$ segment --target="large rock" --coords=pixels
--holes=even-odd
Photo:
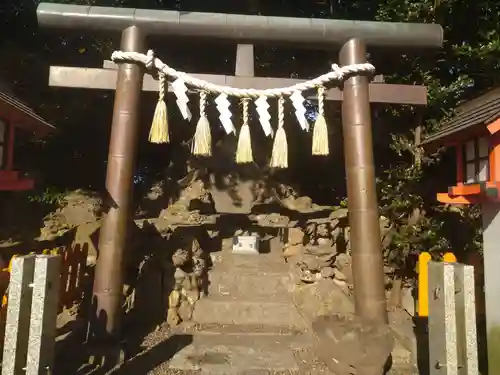
[[[233,182],[230,177],[226,177],[223,186],[219,187],[217,183],[213,183],[210,192],[212,194],[214,201],[214,206],[216,211],[222,213],[245,214],[249,214],[252,209],[252,205],[254,201],[253,189],[254,183],[253,181],[243,181],[235,179]]]
[[[320,316],[334,314],[349,315],[354,313],[354,304],[350,297],[337,285],[331,280],[325,279],[321,279],[312,284],[307,284],[298,286],[294,289],[293,294],[294,302],[301,313],[311,322]]]
[[[339,253],[341,254],[337,254],[335,261],[335,266],[340,272],[343,276],[345,282],[352,285],[353,281],[352,270],[352,260],[350,255],[346,253]]]
[[[60,207],[54,212],[48,215],[44,219],[44,225],[40,230],[40,235],[38,240],[50,240],[60,235],[70,229],[88,223],[94,223],[100,220],[102,216],[102,200],[94,194],[82,190],[78,190],[68,194],[61,200]]]
[[[301,228],[289,228],[288,231],[288,244],[291,245],[303,245],[304,233]]]
[[[58,215],[62,216],[69,225],[75,226],[86,223],[94,222],[101,218],[102,214],[102,200],[93,193],[82,191],[84,190],[78,190],[66,195],[62,201],[61,208],[57,211]]]
[[[211,193],[206,189],[205,189],[203,181],[199,180],[195,180],[180,193],[179,199],[171,204],[160,212],[159,217],[162,218],[168,218],[172,216],[189,216],[192,211],[198,211],[205,214],[210,213],[215,213],[215,205]]]
[[[401,367],[410,366],[416,363],[417,347],[417,342],[413,320],[411,316],[405,311],[401,309],[396,309],[389,312],[389,322],[395,338],[396,340],[396,346],[393,355],[393,365],[396,367]]]
[[[325,362],[330,370],[336,374],[343,375],[361,374],[366,375],[380,375],[385,364],[394,346],[394,339],[388,324],[376,324],[353,316],[347,317],[336,315],[320,316],[313,322],[312,327],[316,337],[315,342],[315,349],[320,359]]]
[[[333,262],[333,255],[321,257],[310,254],[303,254],[298,262],[299,265],[304,265],[307,270],[314,272],[320,272],[322,268],[330,266]]]
[[[293,245],[285,244],[283,251],[283,257],[288,260],[288,259],[300,256],[302,253],[303,249],[303,245],[297,244],[299,245]]]

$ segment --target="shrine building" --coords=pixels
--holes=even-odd
[[[458,107],[453,117],[437,132],[427,137],[421,144],[428,153],[443,147],[454,148],[456,161],[456,182],[445,192],[437,192],[437,200],[442,203],[464,205],[478,204],[481,210],[482,232],[482,256],[476,253],[468,254],[473,258],[473,262],[476,281],[475,292],[476,307],[482,315],[483,305],[486,318],[486,331],[488,351],[488,365],[490,373],[497,373],[498,363],[495,359],[498,355],[498,348],[495,343],[499,342],[498,327],[500,327],[500,274],[497,269],[500,261],[500,88],[496,88]]]
[[[499,184],[500,178],[500,88],[496,88],[458,107],[454,116],[437,132],[429,136],[422,142],[422,146],[428,151],[436,150],[441,147],[453,147],[455,151],[456,165],[456,183],[448,188],[448,192],[438,192],[437,197],[439,202],[447,204],[479,204],[489,201],[500,202]]]
[[[24,176],[22,172],[15,169],[15,165],[14,154],[16,135],[22,132],[26,132],[32,136],[38,138],[42,138],[55,130],[55,128],[7,90],[0,88],[0,191],[22,191],[34,189],[35,180]]]

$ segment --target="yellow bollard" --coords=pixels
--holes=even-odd
[[[10,275],[12,269],[12,265],[13,259],[17,257],[19,255],[13,255],[10,261],[9,262],[8,268],[4,269],[3,272],[7,271]],[[5,296],[2,296],[2,307],[6,306],[7,304],[7,295],[3,295]]]
[[[8,272],[10,273],[12,269],[12,263],[14,259],[15,258],[19,255],[16,254],[15,255],[14,254],[9,262],[8,268]]]
[[[427,252],[423,252],[419,255],[418,266],[418,316],[423,317],[428,317],[429,310],[428,295],[428,262],[432,259],[431,255]]]
[[[456,257],[453,253],[449,252],[448,252],[443,255],[443,262],[450,263],[455,263],[457,262],[457,258]]]

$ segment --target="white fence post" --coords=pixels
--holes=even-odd
[[[60,280],[61,261],[60,256],[54,255],[41,255],[36,257],[34,273],[34,283],[32,301],[32,309],[30,323],[28,353],[26,369],[26,375],[38,375],[50,372],[52,368],[56,335],[56,325],[58,309]]]
[[[469,265],[454,264],[455,278],[455,295],[458,351],[458,371],[459,375],[479,375],[477,337],[476,315],[475,288],[474,267]]]
[[[429,329],[429,375],[478,375],[478,363],[474,279],[474,267],[456,263],[429,262],[429,315],[428,319]]]
[[[2,368],[2,375],[16,375],[23,374],[32,375],[51,374],[56,334],[56,323],[58,310],[61,263],[60,255],[28,255],[13,258],[9,287],[6,324]]]
[[[10,280],[8,290],[8,306],[7,311],[2,366],[2,375],[17,375],[22,373],[26,364],[32,297],[32,290],[31,285],[34,277],[35,257],[34,255],[15,257],[12,261]]]

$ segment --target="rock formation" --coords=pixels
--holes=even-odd
[[[345,285],[349,281],[342,271],[346,268],[346,263],[349,257],[345,247],[344,230],[347,214],[346,210],[340,210],[333,213],[330,218],[315,221],[313,220],[306,224],[305,229],[297,228],[290,228],[288,232],[288,240],[284,247],[283,254],[286,260],[290,265],[292,274],[296,283],[312,283],[323,278],[336,280],[341,285]],[[340,257],[341,263],[337,263],[337,257]]]
[[[164,238],[168,247],[169,256],[167,261],[174,267],[173,275],[165,275],[173,279],[169,286],[169,290],[165,290],[168,295],[168,302],[166,318],[168,324],[174,326],[183,321],[190,321],[195,303],[205,293],[207,280],[208,255],[203,247],[207,245],[201,239],[207,235],[203,225],[211,215],[215,213],[214,203],[211,195],[201,180],[194,180],[179,193],[179,198],[161,210],[157,222],[155,223],[156,229]],[[156,199],[162,192],[155,191]]]
[[[60,235],[70,229],[86,223],[97,222],[102,216],[102,200],[94,194],[80,190],[76,190],[65,196],[60,202],[59,208],[44,218],[44,225],[40,230],[40,235],[38,240],[50,240]]]
[[[312,283],[322,279],[332,279],[339,286],[343,288],[352,289],[353,280],[352,273],[352,261],[350,251],[350,232],[348,224],[348,210],[340,209],[332,212],[327,219],[312,219],[305,224],[304,228],[289,228],[288,237],[283,250],[283,256],[291,266],[294,279],[297,283]],[[381,218],[381,238],[385,238],[388,228],[385,218]],[[390,282],[390,278],[394,271],[392,267],[385,266],[384,270],[386,274],[386,283]]]
[[[191,319],[195,304],[204,293],[206,288],[207,268],[207,262],[208,256],[204,252],[198,240],[192,236],[189,235],[171,239],[178,245],[172,256],[172,262],[175,267],[173,290],[170,293],[168,301],[167,323],[171,326],[175,326],[182,321],[189,321]]]

